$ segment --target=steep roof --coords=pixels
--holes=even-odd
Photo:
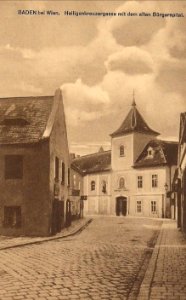
[[[138,168],[143,167],[150,167],[162,165],[177,165],[178,142],[171,142],[160,140],[152,140],[147,144],[142,152],[139,156],[134,165],[134,167]],[[152,150],[152,156],[148,156],[148,149]]]
[[[151,129],[147,124],[137,109],[135,101],[133,99],[132,107],[128,114],[121,125],[116,131],[111,134],[111,137],[121,136],[121,135],[133,132],[137,132],[149,134],[157,136],[159,133]]]
[[[82,174],[86,175],[87,174],[100,172],[109,171],[111,170],[111,151],[102,151],[104,152],[100,152],[83,156],[79,158],[74,159],[72,163],[73,166],[77,166],[75,167],[82,172]]]
[[[48,119],[50,119],[51,112],[53,108],[54,96],[40,96],[38,97],[28,97],[0,98],[0,144],[12,144],[33,143],[37,142],[41,139],[43,135],[46,130]]]

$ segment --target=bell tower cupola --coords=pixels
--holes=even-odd
[[[135,99],[134,90],[133,92],[133,96],[131,108],[119,128],[110,135],[112,140],[112,167],[115,169],[120,169],[132,167],[135,161],[143,149],[150,140],[155,139],[159,134],[159,133],[150,128],[138,110]]]

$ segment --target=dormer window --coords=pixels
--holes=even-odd
[[[148,156],[152,156],[152,150],[148,150]]]
[[[5,117],[1,123],[1,125],[10,126],[24,126],[29,124],[29,123],[26,119],[19,117],[6,117],[6,119]]]
[[[124,146],[122,144],[120,147],[120,157],[123,157],[125,155]]]
[[[154,151],[152,147],[149,147],[147,150],[147,158],[153,158],[154,154]]]

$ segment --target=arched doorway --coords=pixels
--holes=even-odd
[[[120,196],[116,198],[116,215],[119,216],[121,215],[126,216],[127,214],[127,198],[122,196]]]

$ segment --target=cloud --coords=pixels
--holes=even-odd
[[[110,140],[109,134],[119,126],[131,107],[133,88],[135,91],[137,106],[149,125],[154,129],[168,135],[177,135],[179,123],[179,113],[185,110],[185,86],[184,82],[186,45],[185,36],[185,18],[179,19],[169,19],[145,17],[115,17],[111,18],[65,17],[61,14],[60,19],[53,18],[50,23],[47,18],[37,18],[25,17],[7,18],[14,14],[19,5],[15,5],[14,10],[6,3],[6,11],[0,12],[2,25],[0,32],[0,66],[1,96],[17,96],[49,94],[53,94],[55,89],[62,86],[68,124],[69,140],[80,144],[93,142],[101,143]],[[184,11],[182,2],[170,2],[169,7],[165,1],[126,1],[118,7],[115,0],[108,4],[108,11],[129,12],[176,12]],[[61,12],[65,9],[81,10],[81,3],[69,3],[61,4],[56,2],[53,7]],[[94,10],[105,11],[105,3],[101,2],[97,3],[85,2],[84,10]],[[47,9],[49,4],[45,3],[41,9]],[[24,7],[31,8],[25,2]],[[21,32],[24,24],[24,34]]]
[[[156,33],[150,43],[146,45],[146,50],[151,53],[153,59],[156,66],[156,77],[155,79],[162,91],[169,92],[180,93],[184,95],[186,91],[186,87],[184,83],[185,79],[186,57],[186,49],[185,26],[185,20],[173,21],[167,20],[166,26]]]
[[[73,102],[76,98],[78,103],[87,103],[96,105],[99,104],[107,104],[111,101],[110,100],[107,93],[101,89],[101,87],[97,85],[98,86],[94,86],[90,87],[83,83],[81,79],[76,79],[78,80],[74,83],[70,83],[62,85],[62,91],[63,89],[65,93],[68,98],[73,98]]]
[[[137,74],[144,74],[153,72],[153,61],[149,53],[148,52],[143,50],[136,47],[125,47],[122,51],[118,52],[115,53],[109,56],[106,62],[107,69],[112,71],[119,70],[123,71],[125,73],[132,74],[130,75]]]
[[[107,92],[103,90],[100,86],[94,86],[90,87],[83,83],[81,79],[78,79],[75,83],[71,83],[63,84],[61,87],[63,94],[66,110],[68,124],[72,126],[76,126],[80,121],[82,125],[82,123],[95,120],[102,116],[106,111],[110,103],[110,99]]]
[[[117,42],[117,43],[126,47],[133,46],[141,46],[149,42],[154,34],[158,31],[165,26],[166,21],[162,18],[157,19],[152,17],[130,17],[124,16],[126,17],[122,17],[112,18],[108,23],[108,27],[113,36]],[[134,13],[138,14],[142,12],[151,13],[158,8],[159,8],[160,4],[156,2],[146,2],[128,1],[117,8],[116,12]]]

